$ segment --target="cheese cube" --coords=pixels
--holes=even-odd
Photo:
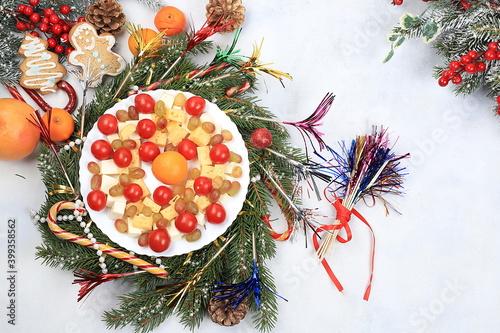
[[[193,179],[189,179],[187,180],[186,181],[185,188],[189,188],[194,189],[194,181]]]
[[[208,198],[207,196],[200,196],[197,198],[195,198],[195,201],[198,206],[198,208],[202,211],[204,211],[211,203]]]
[[[212,166],[206,165],[202,165],[201,168],[201,172],[200,176],[208,177],[209,178],[213,179],[215,176],[215,168]]]
[[[109,189],[113,186],[117,184],[119,182],[117,178],[107,175],[103,174],[102,176],[101,174],[101,185],[100,190],[107,194],[109,193]]]
[[[164,147],[167,145],[168,138],[168,134],[163,132],[157,131],[156,131],[154,135],[148,140],[152,142],[159,146]]]
[[[205,226],[206,222],[206,217],[204,213],[203,212],[199,212],[196,216],[197,220],[199,225],[204,226]]]
[[[134,179],[133,182],[141,186],[143,193],[142,198],[144,198],[150,195],[151,194],[149,190],[143,180],[144,179]]]
[[[143,215],[137,215],[132,218],[132,226],[135,228],[145,230],[152,230],[153,225],[153,221],[152,217],[148,217]]]
[[[174,223],[170,223],[172,224],[166,229],[170,235],[171,241],[177,241],[181,239],[182,237],[182,233],[176,228]]]
[[[130,164],[128,168],[137,168],[141,167],[141,158],[140,160],[138,149],[131,149],[132,159]]]
[[[221,164],[216,164],[214,167],[214,172],[215,176],[219,176],[223,178],[224,180],[225,176],[225,166]]]
[[[148,119],[152,120],[153,116],[153,114],[151,114],[139,113],[139,121],[144,119]]]
[[[137,207],[137,211],[136,215],[140,214],[141,213],[144,206],[145,205],[141,202],[143,201],[139,201],[134,203],[129,203],[126,205],[126,209],[127,209],[131,206],[133,206]]]
[[[212,165],[212,162],[210,158],[210,148],[207,146],[200,146],[202,147],[197,147],[197,151],[198,161],[200,165],[200,166],[207,165]]]
[[[116,175],[120,174],[120,169],[115,163],[113,159],[109,159],[105,160],[99,161],[100,169],[101,174],[106,175]]]
[[[178,214],[175,210],[175,206],[173,205],[169,205],[169,206],[162,210],[160,212],[164,218],[168,220],[172,220],[178,216]]]
[[[120,139],[119,135],[117,134],[119,133],[113,133],[115,134],[108,135],[107,138],[108,142],[111,143],[115,140],[118,139]]]
[[[168,139],[172,144],[177,145],[185,138],[188,133],[184,128],[180,127],[176,126],[178,127],[174,127],[168,134]]]
[[[132,219],[128,218],[127,220],[128,226],[128,236],[131,237],[137,238],[141,235],[144,230],[140,229],[134,227],[132,223]]]
[[[151,209],[154,213],[158,213],[161,209],[161,206],[157,204],[149,197],[145,197],[143,200],[144,207],[145,206],[150,207]]]
[[[114,204],[115,202],[120,201],[126,202],[126,200],[124,196],[120,196],[116,197],[110,196],[108,193],[107,198],[106,207],[111,208]]]
[[[174,95],[166,92],[161,95],[160,100],[162,100],[165,104],[166,108],[170,108],[174,105],[173,104],[175,97]]]
[[[122,124],[124,124],[123,128],[120,130],[119,131],[119,136],[121,140],[125,140],[130,138],[133,133],[136,133],[136,126],[133,124],[128,124],[128,122],[124,122],[126,123],[119,123],[119,127]]]
[[[182,124],[176,121],[168,121],[166,128],[168,132],[172,131],[175,127],[181,127]]]
[[[110,210],[109,217],[112,221],[123,218],[126,206],[126,201],[124,200],[115,200]]]
[[[210,135],[201,128],[203,127],[198,127],[192,131],[188,138],[192,141],[196,143],[199,147],[207,146],[210,140]]]
[[[186,116],[186,112],[184,110],[175,108],[169,108],[171,109],[167,109],[167,113],[166,118],[170,120],[175,121],[182,123],[184,122]]]

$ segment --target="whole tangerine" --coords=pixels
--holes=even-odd
[[[177,8],[173,6],[165,6],[159,10],[154,19],[154,23],[157,29],[160,31],[166,30],[165,33],[166,36],[172,36],[181,33],[184,29],[186,24],[186,20],[185,16],[183,12]]]
[[[147,28],[142,28],[138,33],[142,34],[142,39],[144,40],[144,44],[146,44],[155,37],[158,33],[155,31],[151,29]],[[130,35],[128,40],[128,44],[130,52],[136,57],[139,53],[137,40],[136,42],[135,38],[131,35]]]
[[[37,128],[27,120],[31,120],[34,109],[24,102],[10,98],[0,98],[0,160],[9,161],[19,160],[31,154],[35,149],[39,141],[40,134]]]
[[[47,112],[43,115],[42,119],[50,131],[50,137],[52,141],[60,142],[66,140],[70,138],[74,131],[74,120],[70,113],[63,109],[57,108],[52,108],[49,127],[49,112]]]
[[[168,185],[174,185],[179,183],[185,179],[187,175],[188,171],[188,163],[184,156],[179,153],[175,151],[167,151],[158,155],[154,160],[151,167],[154,176],[161,182]]]

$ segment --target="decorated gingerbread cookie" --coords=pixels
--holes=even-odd
[[[72,27],[69,33],[69,41],[75,50],[68,56],[68,62],[73,65],[81,67],[85,73],[90,79],[91,87],[95,87],[101,82],[104,75],[116,76],[125,68],[126,64],[124,58],[110,50],[115,43],[115,39],[113,35],[109,34],[104,34],[98,35],[96,29],[92,25],[87,22],[81,22]]]
[[[24,39],[18,51],[21,56],[27,58],[19,65],[22,72],[20,80],[20,85],[28,89],[38,89],[42,95],[54,92],[58,89],[57,84],[66,74],[66,70],[64,66],[59,63],[57,54],[46,50],[48,45],[47,41],[32,35],[28,32],[26,32]]]

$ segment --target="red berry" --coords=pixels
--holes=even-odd
[[[74,48],[70,46],[66,48],[65,53],[67,55],[69,55],[73,50],[74,52]]]
[[[457,85],[461,83],[462,82],[462,78],[460,74],[455,75],[452,79],[452,83],[454,84],[458,84]]]
[[[57,44],[57,42],[55,38],[49,38],[48,40],[47,38],[48,47],[50,48],[54,48]]]
[[[33,32],[32,30],[31,35],[35,37],[39,37],[40,36],[38,32],[34,31]]]
[[[69,39],[69,34],[67,33],[63,33],[60,38],[61,42],[64,43],[68,43]]]
[[[59,54],[64,52],[64,48],[63,46],[59,44],[60,45],[56,45],[54,49],[55,52]]]
[[[488,45],[488,49],[493,51],[497,51],[499,46],[498,47],[498,43],[494,42],[490,42]]]
[[[27,5],[21,4],[17,7],[18,13],[19,11],[22,15],[24,12],[24,10],[26,6]]]
[[[61,13],[65,15],[69,14],[71,12],[71,8],[67,5],[62,5],[64,6],[61,6],[59,10],[60,12]]]
[[[466,65],[465,70],[467,72],[472,74],[476,72],[477,70],[476,65],[474,63],[470,63]]]
[[[484,55],[486,60],[490,60],[490,61],[495,59],[496,57],[496,52],[493,50],[490,50],[486,51]]]
[[[85,17],[79,17],[77,20],[77,22],[85,22],[85,20],[86,22]]]
[[[71,28],[68,24],[63,24],[62,28],[63,30],[63,32],[68,32],[72,29]]]
[[[45,10],[44,8],[43,15],[47,17],[48,17],[54,13],[54,10],[51,8],[46,8]]]
[[[41,19],[40,14],[36,13],[33,13],[29,18],[29,20],[33,23],[38,23],[40,20]]]
[[[478,57],[478,53],[476,51],[472,50],[470,51],[468,51],[467,55],[473,59],[476,59]]]
[[[497,51],[496,54],[496,60],[500,60],[500,51]]]
[[[461,68],[461,63],[457,61],[452,61],[451,63],[450,61],[449,68],[454,71],[455,71]]]
[[[498,106],[497,113],[499,116],[500,114],[500,106]]]
[[[469,55],[466,55],[462,56],[460,60],[463,64],[467,64],[471,63],[472,59]]]
[[[33,7],[29,6],[26,6],[24,9],[23,14],[28,17],[34,13],[34,11]]]
[[[19,20],[16,24],[16,29],[20,31],[24,31],[26,28],[26,24],[24,22],[20,21]]]
[[[44,17],[46,16],[42,17],[40,22],[45,24],[49,24],[50,22],[48,18],[49,17]]]
[[[29,0],[29,4],[33,6],[38,6],[40,2],[39,0]]]
[[[455,72],[451,70],[445,70],[447,71],[443,71],[442,76],[443,77],[448,78],[446,79],[451,79],[455,74]]]
[[[500,106],[500,96],[497,96],[496,99],[497,104],[499,104]]]
[[[56,24],[59,23],[60,19],[58,15],[54,13],[49,16],[49,19],[50,23]]]
[[[57,24],[53,24],[51,28],[51,30],[53,33],[58,35],[62,33],[62,25],[58,23]]]
[[[486,70],[486,64],[484,62],[481,62],[477,63],[476,67],[478,72],[482,72]]]
[[[44,23],[41,23],[38,27],[41,32],[46,32],[50,29],[49,28],[48,24]]]
[[[392,4],[393,3],[395,5],[402,5],[403,4],[403,0],[393,0]]]
[[[438,84],[443,87],[444,87],[448,85],[449,80],[443,77],[441,77],[440,79],[439,77]]]

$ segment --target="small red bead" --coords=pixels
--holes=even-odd
[[[478,55],[478,53],[476,51],[472,50],[470,51],[468,51],[467,55],[473,59],[476,59]]]
[[[23,14],[28,17],[34,13],[34,11],[33,7],[29,6],[26,6],[24,9]]]
[[[45,10],[44,8],[43,15],[47,17],[48,17],[52,14],[54,14],[54,10],[51,8],[46,8]]]
[[[77,22],[85,22],[85,20],[86,22],[85,17],[79,17],[77,20]]]
[[[484,62],[481,62],[477,63],[476,67],[478,72],[482,72],[486,70],[486,64]]]
[[[472,59],[470,56],[466,55],[465,55],[461,57],[461,61],[463,64],[467,64],[471,63]]]
[[[41,19],[40,14],[36,13],[33,13],[29,18],[29,20],[33,23],[38,23],[40,20]]]
[[[47,38],[48,47],[53,48],[57,45],[57,42],[55,38],[49,38],[48,40]]]
[[[63,32],[69,32],[71,29],[71,27],[67,24],[63,24],[62,26]]]
[[[444,87],[448,85],[449,80],[443,77],[441,77],[440,79],[439,77],[438,84],[442,87]]]
[[[60,12],[61,13],[65,15],[69,14],[71,12],[71,8],[67,5],[62,5],[64,6],[61,6],[59,10]]]
[[[484,55],[486,60],[490,60],[490,61],[495,59],[496,57],[496,52],[493,50],[490,50],[486,51]]]
[[[74,51],[74,48],[72,47],[67,47],[65,51],[65,54],[68,55],[73,51]]]
[[[452,82],[453,84],[457,84],[457,85],[461,83],[462,82],[462,78],[461,75],[457,74],[457,75],[453,77]]]
[[[476,72],[477,70],[476,65],[474,63],[470,63],[466,65],[465,70],[467,72],[472,74]]]
[[[26,28],[26,24],[24,22],[20,21],[19,20],[16,24],[16,29],[20,31],[24,31]]]
[[[59,54],[64,52],[64,47],[61,45],[56,45],[54,49],[55,52]]]
[[[40,36],[38,32],[34,31],[33,32],[32,30],[31,35],[35,37],[39,37]]]
[[[451,70],[446,70],[442,72],[442,77],[446,77],[444,78],[451,79],[455,74],[455,72]]]
[[[58,35],[62,33],[62,25],[58,23],[57,24],[53,24],[51,28],[52,33],[56,34]]]
[[[393,4],[396,5],[402,5],[403,4],[403,0],[393,0]]]
[[[497,51],[499,46],[498,47],[498,43],[494,42],[490,42],[488,45],[488,49],[493,51]]]
[[[454,71],[455,71],[461,68],[461,63],[457,61],[452,61],[451,63],[450,61],[449,68]]]
[[[29,0],[29,4],[33,6],[38,6],[40,2],[40,0]]]
[[[500,115],[500,105],[497,110],[497,114]]]
[[[50,29],[49,28],[48,24],[44,23],[41,23],[38,27],[41,32],[46,32]]]
[[[499,104],[500,106],[500,96],[497,96],[496,99],[497,104]]]
[[[500,51],[497,51],[496,54],[496,60],[500,60]]]
[[[44,17],[46,16],[42,17],[40,22],[42,23],[49,24],[50,22],[48,18],[49,17]]]
[[[27,5],[21,4],[17,7],[18,12],[22,14],[24,13],[24,10],[26,6]]]
[[[60,19],[58,15],[54,13],[49,16],[49,19],[50,23],[56,24],[59,23]]]
[[[69,39],[69,35],[68,33],[64,33],[62,34],[60,39],[62,43],[68,43]]]

